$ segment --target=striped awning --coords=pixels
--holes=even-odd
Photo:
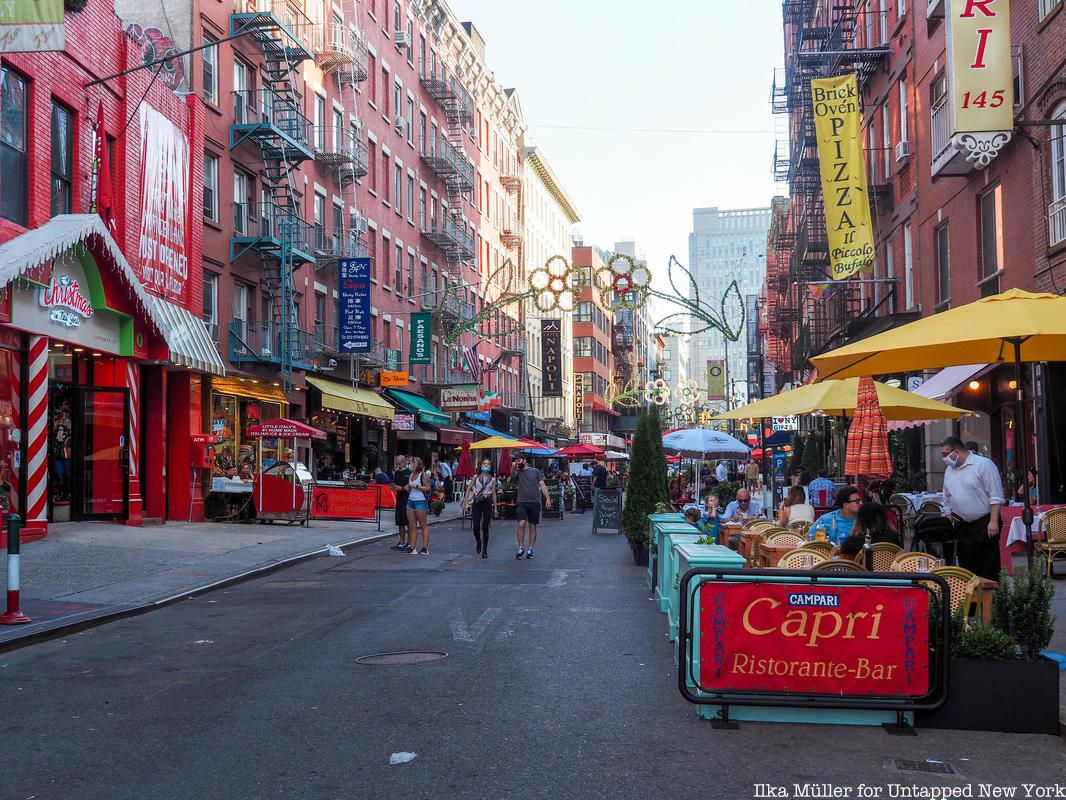
[[[176,365],[220,376],[225,375],[225,365],[204,323],[184,308],[149,294],[150,301],[162,322],[162,332],[169,348],[171,362]]]

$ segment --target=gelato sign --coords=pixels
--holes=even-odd
[[[39,297],[40,305],[48,310],[51,321],[69,328],[80,327],[82,319],[88,320],[93,316],[94,312],[90,299],[81,293],[78,281],[67,275],[52,278],[49,284],[41,289]]]

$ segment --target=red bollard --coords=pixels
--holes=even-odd
[[[20,555],[20,536],[21,518],[16,514],[10,514],[7,519],[7,608],[6,613],[0,615],[0,624],[24,624],[32,621],[19,609],[20,579],[19,559]]]

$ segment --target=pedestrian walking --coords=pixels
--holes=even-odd
[[[608,476],[608,472],[605,466],[602,462],[597,461],[595,466],[592,470],[594,505],[600,491],[607,488]]]
[[[453,493],[453,477],[454,473],[449,460],[445,458],[438,460],[437,469],[442,480],[444,496],[445,503],[451,501]]]
[[[944,476],[944,504],[949,515],[954,520],[957,545],[957,557],[960,565],[980,576],[992,580],[998,580],[1000,571],[1000,552],[998,540],[1000,533],[1000,509],[1004,501],[1004,490],[998,469],[992,460],[969,451],[958,437],[947,437],[941,441],[941,456],[946,468]]]
[[[544,499],[544,508],[551,509],[550,495],[542,474],[538,469],[529,466],[524,455],[519,454],[514,462],[517,485],[516,502],[517,536],[518,549],[514,559],[532,559],[541,515],[541,495]],[[529,545],[526,549],[526,540],[527,528],[529,533]]]
[[[760,475],[760,469],[758,463],[752,458],[745,467],[745,485],[749,492],[755,493],[757,491]]]
[[[411,461],[411,473],[408,482],[408,499],[407,504],[408,524],[411,548],[408,552],[412,553],[429,554],[428,514],[430,506],[429,500],[432,489],[433,480],[429,474],[424,468],[421,459],[416,457]],[[422,535],[422,548],[418,549],[419,529]]]
[[[411,552],[412,546],[409,540],[407,505],[408,501],[408,484],[411,474],[405,455],[397,455],[394,462],[394,470],[392,480],[392,485],[395,495],[395,522],[398,528],[398,543],[389,549],[405,552]]]
[[[486,458],[481,461],[479,474],[468,484],[463,502],[464,512],[468,507],[471,511],[472,526],[476,544],[476,552],[481,554],[481,558],[486,558],[490,532],[490,523],[497,507],[497,487],[490,459]]]

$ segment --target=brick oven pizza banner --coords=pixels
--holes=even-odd
[[[139,248],[140,278],[146,289],[154,294],[187,306],[188,255],[186,238],[189,206],[189,140],[182,131],[158,111],[146,103],[140,105],[141,147],[140,201],[141,213]]]
[[[772,693],[920,697],[929,692],[929,595],[922,587],[905,587],[703,582],[698,590],[699,628],[699,686],[706,691],[756,691]]]

